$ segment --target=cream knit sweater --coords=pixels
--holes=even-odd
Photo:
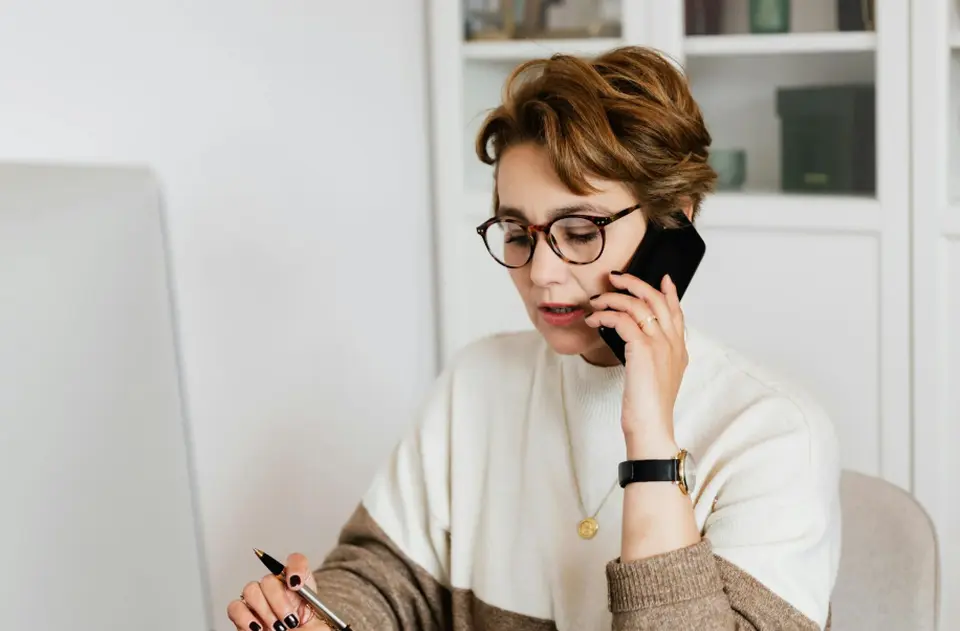
[[[690,360],[675,408],[675,440],[695,456],[699,473],[691,497],[704,540],[700,544],[641,561],[619,564],[622,491],[616,483],[617,464],[626,457],[619,419],[624,369],[593,367],[579,357],[555,355],[536,332],[497,335],[466,348],[436,382],[416,423],[375,479],[331,554],[316,572],[320,593],[356,629],[491,631],[639,629],[827,629],[831,598],[840,552],[839,461],[834,431],[822,410],[799,391],[692,328],[686,334]],[[601,527],[594,539],[579,538],[577,522],[594,513]]]

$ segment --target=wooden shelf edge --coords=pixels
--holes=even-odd
[[[709,229],[727,229],[820,232],[845,232],[870,234],[879,233],[883,225],[880,203],[875,198],[852,196],[811,194],[807,195],[791,194],[740,192],[720,192],[707,197],[696,225]],[[463,194],[463,203],[456,206],[464,222],[478,224],[490,216],[491,195],[486,191],[472,190]]]
[[[684,41],[684,51],[687,56],[729,56],[791,54],[807,54],[875,51],[877,39],[875,32],[818,32],[812,33],[758,34],[746,34],[706,36],[687,36]]]
[[[596,56],[623,44],[620,38],[587,38],[583,39],[551,39],[474,41],[464,42],[461,47],[462,58],[469,60],[512,61],[521,61],[549,56],[555,53],[563,53],[589,57]]]

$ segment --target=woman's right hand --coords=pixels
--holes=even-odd
[[[226,612],[238,631],[283,631],[296,628],[305,631],[329,631],[329,627],[315,614],[313,610],[295,591],[304,584],[316,591],[316,583],[306,557],[300,554],[294,553],[289,556],[285,563],[286,571],[286,583],[273,574],[268,574],[259,580],[250,582],[243,588],[241,597],[229,603]]]

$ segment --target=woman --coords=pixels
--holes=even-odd
[[[480,159],[495,166],[495,215],[479,229],[494,260],[507,267],[536,331],[492,336],[463,349],[438,380],[414,429],[399,445],[344,528],[338,545],[315,572],[302,555],[288,557],[288,585],[271,576],[249,583],[227,612],[238,629],[324,628],[293,593],[304,582],[356,630],[546,631],[556,629],[823,629],[829,627],[831,593],[838,565],[840,534],[838,450],[831,425],[819,407],[794,388],[685,324],[675,287],[668,277],[657,288],[620,273],[650,224],[673,226],[675,210],[694,220],[716,177],[706,163],[710,137],[682,74],[653,50],[626,46],[590,62],[563,56],[527,63],[512,75],[505,101],[486,119],[476,143]],[[598,333],[598,327],[614,328],[626,343],[626,362],[622,366]],[[621,461],[641,462],[633,479],[619,478]]]

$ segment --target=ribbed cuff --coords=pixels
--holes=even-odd
[[[645,559],[623,563],[618,559],[607,563],[608,597],[608,607],[613,614],[664,606],[702,597],[723,589],[718,567],[708,540],[704,539],[697,544]]]

